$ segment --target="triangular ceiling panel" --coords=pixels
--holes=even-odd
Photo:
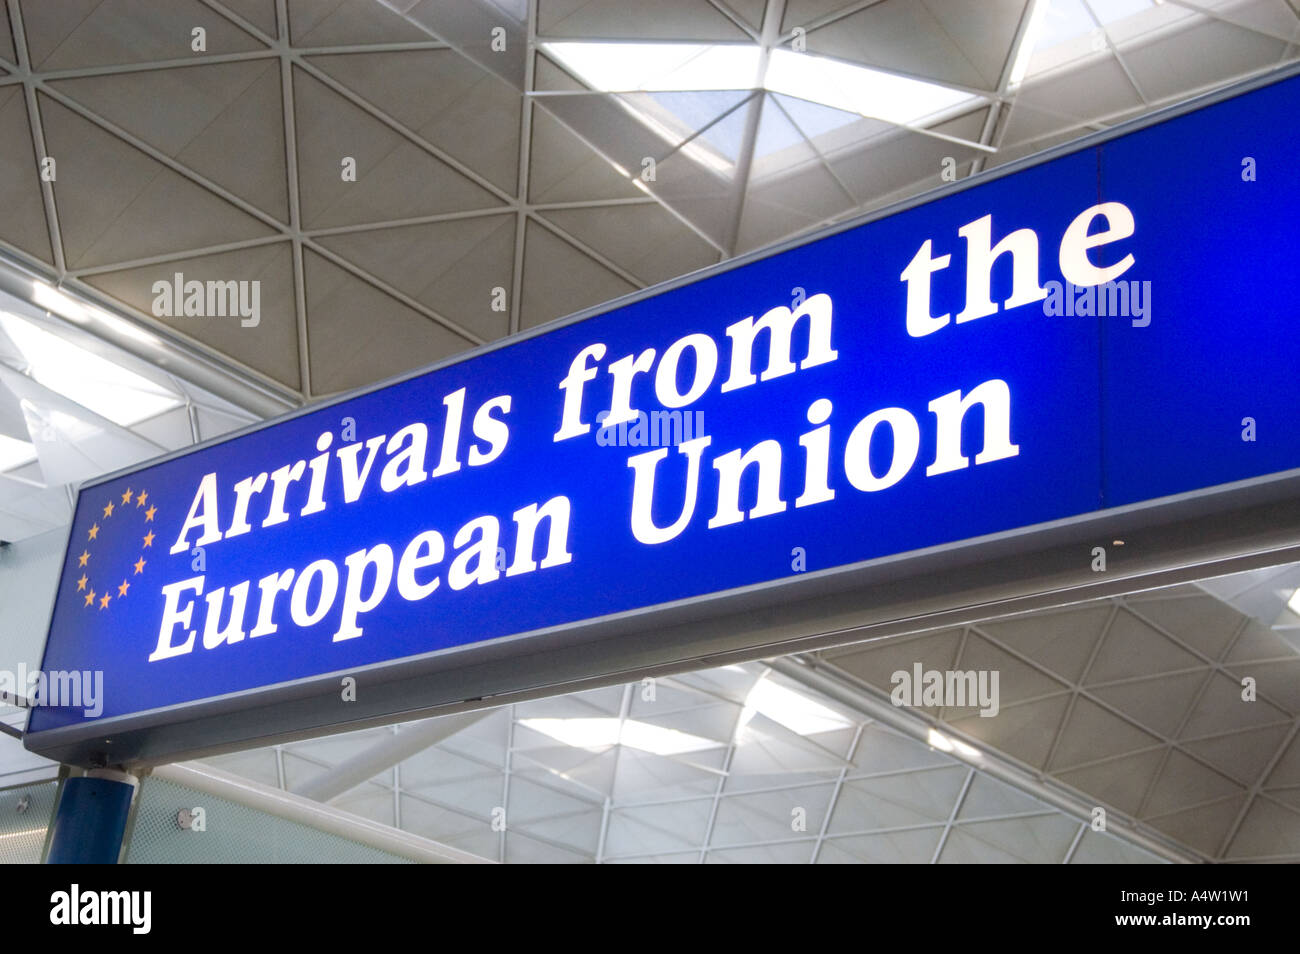
[[[635,290],[634,286],[535,222],[529,221],[526,227],[521,328],[529,328],[620,296]]]
[[[912,672],[915,665],[921,663],[923,670],[946,670],[954,665],[963,635],[961,630],[947,630],[898,640],[888,640],[829,651],[824,655],[835,666],[885,692],[890,692],[893,687],[891,681],[892,674],[897,671]],[[937,717],[938,711],[928,708],[921,710]]]
[[[1252,785],[1276,754],[1278,748],[1287,737],[1289,726],[1278,725],[1196,741],[1183,742],[1185,748],[1244,785]]]
[[[1251,668],[1251,664],[1263,660],[1291,659],[1296,657],[1296,651],[1279,633],[1252,620],[1241,633],[1226,656],[1227,663],[1237,669],[1246,670]]]
[[[477,171],[507,193],[514,194],[517,188],[521,98],[518,92],[494,74],[484,70],[451,49],[312,57],[310,62],[438,148]]]
[[[658,0],[651,4],[628,3],[624,0],[538,0],[538,34],[543,37],[582,38],[590,39],[635,37],[641,40],[720,41],[744,41],[749,36],[724,14],[710,4],[691,0]]]
[[[1300,736],[1292,739],[1265,781],[1268,787],[1300,786]]]
[[[1300,814],[1267,798],[1260,797],[1253,800],[1227,853],[1228,859],[1253,858],[1265,859],[1271,857],[1292,855],[1300,853]]]
[[[300,69],[293,72],[300,186],[303,227],[313,229],[386,221],[451,212],[490,208],[503,204],[494,195]],[[355,159],[356,181],[344,179],[344,159]]]
[[[1198,851],[1213,857],[1218,855],[1223,841],[1247,799],[1247,795],[1243,793],[1227,797],[1209,804],[1199,805],[1161,817],[1149,819],[1149,823],[1167,835]]]
[[[1145,601],[1132,607],[1139,615],[1161,627],[1211,659],[1217,659],[1244,622],[1242,615],[1227,604],[1208,596]]]
[[[308,335],[313,393],[319,395],[355,388],[399,372],[428,365],[468,349],[472,343],[412,309],[330,261],[310,251],[304,252],[309,324]]]
[[[48,150],[58,163],[54,192],[67,263],[72,268],[100,266],[189,249],[208,247],[267,236],[274,231],[267,225],[50,98],[41,95],[40,106]]]
[[[287,189],[280,61],[271,59],[137,72],[50,82],[51,86],[163,153],[285,223],[289,217]]]
[[[814,22],[844,11],[852,11],[861,5],[861,0],[787,0],[781,30],[787,34],[796,27],[806,27]]]
[[[354,0],[289,0],[288,10],[293,46],[300,48],[316,48],[328,46],[430,41],[428,33],[380,3],[358,3]]]
[[[1123,712],[1127,716],[1163,736],[1173,737],[1207,680],[1207,671],[1198,671],[1116,683],[1091,689],[1093,695]]]
[[[954,722],[953,727],[961,732],[1035,768],[1042,768],[1051,750],[1052,743],[1070,698],[1068,692],[1040,700],[1001,708],[997,717],[989,718],[977,714]]]
[[[613,169],[608,160],[566,127],[544,107],[534,104],[531,127],[532,135],[530,153],[529,201],[537,204],[608,199],[647,198],[632,183],[630,179]]]
[[[620,753],[618,769],[610,796],[616,801],[634,801],[682,798],[693,796],[712,796],[717,788],[718,776],[702,767],[625,747]]]
[[[288,241],[88,276],[87,282],[146,315],[154,315],[159,322],[222,353],[291,388],[300,388],[298,338],[291,250]],[[258,324],[245,327],[242,316],[164,317],[155,315],[153,284],[161,280],[173,287],[178,273],[186,280],[258,282]],[[247,285],[249,305],[254,286]]]
[[[275,0],[223,0],[223,6],[232,13],[242,18],[261,32],[273,38],[278,36],[275,5]]]
[[[1244,689],[1241,683],[1227,676],[1215,673],[1200,697],[1184,728],[1184,738],[1195,738],[1237,729],[1256,727],[1290,721],[1288,715],[1263,699],[1243,700]]]
[[[644,167],[643,161],[650,158],[661,164],[690,134],[689,130],[666,130],[662,135],[650,128],[619,100],[624,98],[630,104],[650,98],[645,94],[625,94],[622,98],[603,93],[591,92],[559,96],[539,96],[538,102],[583,139],[632,175],[640,175]],[[699,128],[705,125],[717,115],[698,123]]]
[[[1200,23],[1181,33],[1172,33],[1148,43],[1134,46],[1124,51],[1125,64],[1149,101],[1154,102],[1178,96],[1198,87],[1207,87],[1241,77],[1259,69],[1262,64],[1274,64],[1286,56],[1293,44],[1284,39],[1266,35],[1212,18],[1205,18]],[[1188,50],[1214,50],[1213,55],[1189,55]]]
[[[495,310],[495,288],[510,289],[512,284],[516,215],[506,214],[461,219],[380,230],[355,232],[320,237],[319,244],[340,254],[375,276],[485,340],[493,340],[508,334],[509,310]]]
[[[1300,712],[1300,659],[1282,661],[1274,661],[1264,665],[1245,666],[1237,665],[1230,666],[1230,673],[1235,676],[1250,675],[1256,679],[1258,694],[1279,706],[1286,712],[1293,716]]]
[[[943,832],[941,825],[936,827],[887,833],[826,838],[817,859],[818,863],[919,864],[929,862],[933,856]]]
[[[1241,791],[1243,787],[1221,773],[1176,750],[1171,751],[1158,779],[1152,789],[1144,809],[1143,817],[1152,818],[1180,811],[1193,806],[1215,801]]]
[[[1152,749],[1076,769],[1054,773],[1056,778],[1102,804],[1136,817],[1152,780],[1163,764],[1165,757],[1165,749]]]
[[[647,284],[651,284],[679,276],[717,262],[720,253],[658,204],[643,204],[555,210],[540,213],[546,218],[590,247],[597,248],[614,262]]]
[[[52,254],[36,158],[31,146],[31,131],[22,87],[12,86],[0,91],[0,141],[11,144],[10,148],[0,150],[0,206],[5,212],[0,218],[0,239],[47,263],[52,263]]]
[[[998,697],[1002,705],[1009,705],[1055,694],[1067,688],[1064,684],[997,646],[972,630],[967,636],[957,668],[961,670],[998,673]],[[955,709],[944,709],[944,719],[950,719],[975,712],[977,708]]]
[[[1140,105],[1141,100],[1120,63],[1111,57],[1098,59],[1079,69],[1047,75],[1028,82],[1020,89],[1005,123],[1002,139],[1008,145],[1039,138],[1082,125],[1089,116],[1114,113]],[[1088,130],[1080,130],[1079,136]]]
[[[818,161],[806,164],[790,173],[773,176],[752,183],[745,197],[741,223],[734,251],[740,253],[775,243],[853,209],[857,203],[836,180],[826,166]]]
[[[976,66],[950,33],[943,29],[922,0],[885,0],[807,34],[808,51],[939,82],[995,91],[998,77],[995,70],[990,77]],[[992,53],[980,57],[986,61],[998,56],[995,47],[1001,44],[990,35],[988,45]],[[1008,49],[1012,37],[1005,37]]]
[[[945,185],[942,175],[944,160],[952,157],[959,165],[985,154],[982,150],[956,142],[879,123],[883,135],[866,140],[859,139],[827,153],[827,160],[838,178],[854,196],[864,201],[872,197],[880,197],[907,188],[910,194]],[[978,108],[932,127],[934,131],[970,142],[978,141],[987,115],[987,108]],[[857,127],[844,127],[843,136],[858,136]],[[832,140],[841,134],[837,131],[829,135]]]
[[[410,0],[382,0],[386,5],[403,12],[405,17],[419,26],[431,37],[445,42],[484,68],[498,75],[518,91],[525,88],[526,62],[530,47],[524,21],[528,14],[527,0],[459,0],[455,3],[417,3]]]
[[[916,745],[914,741],[894,731],[877,724],[867,724],[863,729],[856,749],[851,758],[857,771],[866,774],[873,774],[950,764],[950,757],[931,747]]]
[[[718,5],[723,6],[739,17],[757,32],[761,30],[764,13],[767,6],[767,0],[718,0]]]
[[[1029,14],[1030,0],[1004,0],[1000,2],[974,4],[949,0],[920,0],[938,27],[959,49],[965,62],[970,64],[981,79],[980,87],[995,91],[1004,69],[1013,54],[1016,35],[1023,18]]]
[[[1068,682],[1073,683],[1079,679],[1110,616],[1110,609],[1103,605],[1058,612],[1017,617],[980,623],[978,628],[1009,648],[1027,656]]]
[[[266,49],[265,45],[198,0],[168,0],[164,3],[133,0],[24,0],[20,5],[32,68],[45,71],[187,59],[195,56],[237,53]],[[193,50],[193,31],[200,28],[205,31],[203,52]]]
[[[954,766],[868,779],[849,779],[844,781],[828,829],[830,833],[894,828],[946,822],[970,770],[963,766]]]
[[[1103,643],[1087,673],[1087,684],[1094,685],[1116,680],[1202,668],[1203,664],[1201,660],[1149,625],[1122,609],[1117,612]]]
[[[1051,770],[1056,771],[1160,745],[1160,739],[1124,720],[1084,697],[1077,697],[1068,721],[1061,733],[1052,759]]]
[[[968,822],[954,829],[953,834],[961,833],[1025,863],[1036,864],[1057,864],[1061,862],[1078,832],[1078,822],[1054,812],[1033,817],[991,821]]]
[[[1047,810],[1046,806],[1024,792],[984,775],[977,774],[973,778],[964,798],[957,819],[964,822],[984,818],[1029,814],[1040,814]]]
[[[0,16],[0,56],[6,64],[17,65],[17,57],[14,45],[10,21],[8,16]]]

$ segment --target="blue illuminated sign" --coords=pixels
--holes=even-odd
[[[1300,467],[1300,280],[1300,180],[1296,167],[1300,80],[1288,79],[752,261],[747,261],[470,357],[81,489],[42,668],[103,671],[102,722],[333,674],[337,676],[569,624],[822,573],[902,553],[1083,515]],[[30,735],[94,723],[80,707],[36,708]]]

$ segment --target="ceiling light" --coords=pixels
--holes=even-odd
[[[31,462],[38,459],[34,445],[29,442],[16,439],[0,434],[0,472],[6,471]]]
[[[142,376],[88,351],[11,313],[0,311],[0,327],[18,349],[27,363],[26,372],[37,382],[123,427],[127,427],[180,405],[181,401],[176,395]]]
[[[764,677],[754,684],[746,698],[740,721],[742,726],[748,723],[754,712],[760,713],[800,735],[808,735],[845,728],[851,725],[851,721],[829,708],[800,693],[777,684]]]
[[[1292,595],[1287,604],[1287,608],[1292,612],[1300,616],[1300,588],[1298,588]]]
[[[608,717],[590,718],[539,718],[521,719],[520,724],[573,747],[595,750],[621,745],[659,755],[673,755],[720,747],[722,743],[683,732],[633,720],[624,720]]]

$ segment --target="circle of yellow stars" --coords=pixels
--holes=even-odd
[[[78,567],[84,569],[77,583],[77,591],[85,594],[83,608],[90,608],[98,605],[98,610],[106,610],[114,599],[126,598],[132,585],[126,577],[115,587],[111,585],[99,594],[90,583],[87,571],[91,556],[88,545],[78,557]],[[143,511],[146,524],[153,523],[157,512],[157,506],[148,503],[148,491],[136,492],[128,487],[117,502],[110,498],[102,510],[102,521],[106,524],[116,513],[132,508]],[[155,534],[151,528],[142,538],[141,553],[133,568],[132,576],[141,575],[147,562],[142,551],[153,546]],[[89,529],[87,543],[97,540],[102,528],[98,519]],[[116,597],[111,593],[116,588]]]

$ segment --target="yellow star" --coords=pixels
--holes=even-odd
[[[88,607],[92,605],[95,600],[96,596],[95,592],[92,588],[85,598],[85,606]]]
[[[147,492],[142,491],[137,495],[136,504],[137,507],[140,507],[144,505],[146,501],[148,496]]]
[[[112,501],[110,501],[103,510],[103,514],[105,518],[111,517],[113,512],[114,508]]]
[[[134,566],[135,575],[142,573],[143,569],[146,564],[146,562],[142,556]]]
[[[150,506],[146,511],[146,522],[152,522],[157,509],[156,506]]]
[[[85,567],[90,556],[89,552],[83,550],[83,554],[79,556],[79,560],[78,567]]]
[[[112,598],[110,594],[105,593],[101,597],[99,601],[101,610],[105,609],[108,605]]]
[[[118,594],[120,598],[126,596],[129,589],[130,584],[124,580],[118,588]]]
[[[78,581],[78,591],[85,591],[88,580],[87,576],[84,573]]]
[[[151,530],[143,539],[143,546],[147,548],[152,546],[155,535]]]
[[[100,529],[96,523],[90,529],[88,533],[89,539],[95,540]]]
[[[133,492],[129,487],[122,495],[122,504],[129,504],[133,496]]]

